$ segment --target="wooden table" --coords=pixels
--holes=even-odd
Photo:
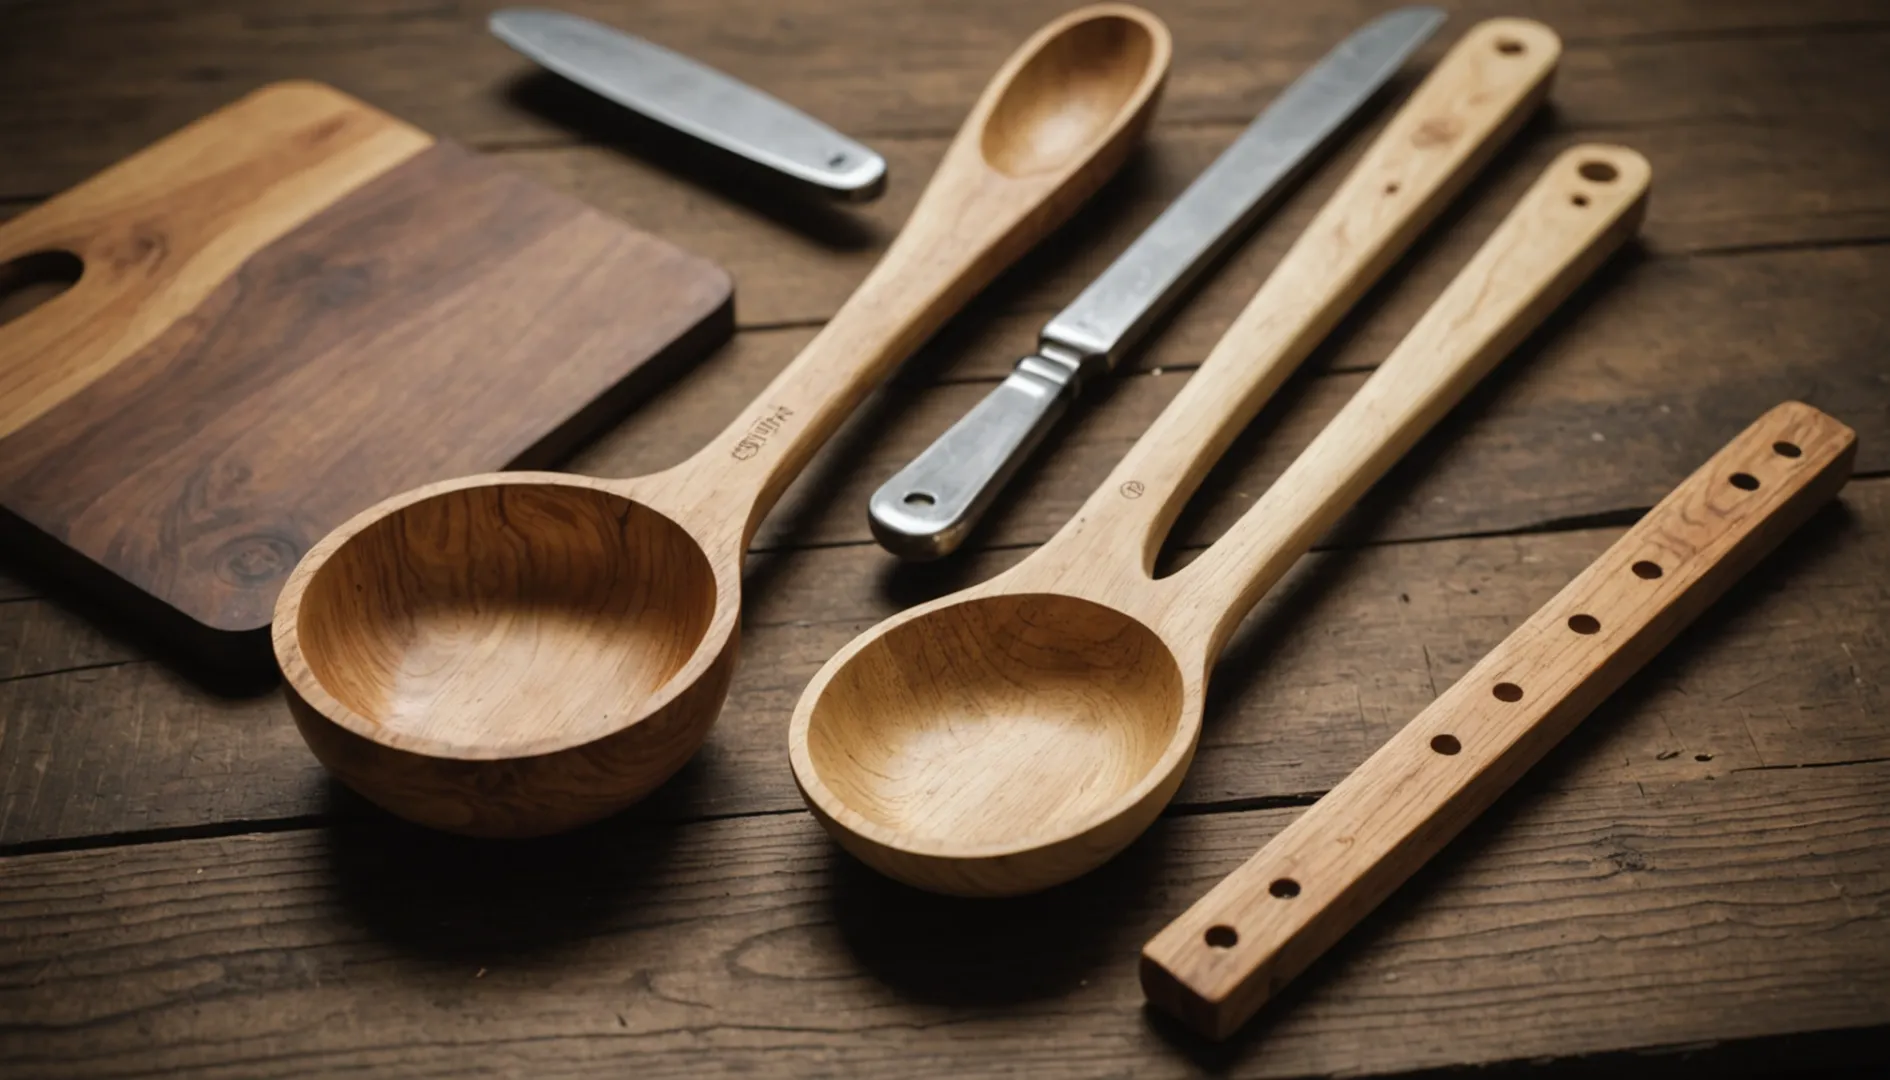
[[[1014,903],[966,903],[911,893],[841,857],[803,810],[783,754],[789,708],[820,661],[880,616],[1008,566],[1060,524],[1180,385],[1364,142],[1362,137],[1280,210],[1111,388],[1066,426],[958,562],[902,569],[868,541],[865,496],[1000,378],[1044,318],[1104,265],[1286,82],[1380,4],[1355,0],[1156,3],[1176,34],[1175,70],[1148,149],[1071,227],[1009,275],[873,400],[786,498],[751,557],[745,657],[724,718],[700,758],[646,807],[577,835],[535,844],[476,845],[399,826],[326,780],[273,695],[219,699],[176,675],[105,617],[75,611],[58,586],[0,558],[0,1074],[26,1077],[176,1072],[206,1075],[976,1075],[1354,1074],[1494,1063],[1522,1072],[1890,1066],[1890,7],[1868,0],[1529,0],[1464,3],[1425,63],[1480,14],[1533,14],[1568,45],[1552,104],[1238,444],[1179,525],[1171,562],[1215,536],[1334,412],[1550,157],[1576,140],[1619,140],[1647,153],[1657,176],[1642,242],[1614,262],[1431,437],[1256,613],[1222,665],[1199,759],[1168,817],[1128,854],[1083,882]],[[738,280],[739,335],[572,463],[608,475],[668,465],[718,427],[814,333],[884,247],[979,87],[1055,0],[567,3],[751,79],[883,150],[894,179],[880,203],[847,210],[785,201],[554,86],[484,33],[485,4],[399,0],[0,1],[0,213],[14,213],[252,87],[282,77],[323,79],[723,262]],[[1145,1014],[1133,972],[1140,943],[1367,755],[1736,430],[1786,397],[1825,407],[1859,430],[1858,474],[1844,493],[1236,1041],[1210,1047]]]

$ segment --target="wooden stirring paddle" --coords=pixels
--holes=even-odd
[[[759,523],[794,477],[884,373],[1100,186],[1119,167],[1144,127],[1169,65],[1171,39],[1159,19],[1131,5],[1100,3],[1054,19],[1009,59],[977,102],[897,239],[841,310],[726,431],[680,466],[629,481],[522,472],[469,477],[423,487],[366,510],[312,547],[288,579],[275,609],[274,642],[296,724],[318,758],[347,785],[396,814],[433,827],[486,836],[530,836],[571,828],[628,806],[673,774],[698,748],[723,704],[737,655],[742,554]]]
[[[1568,586],[1323,798],[1146,945],[1141,958],[1141,981],[1149,1001],[1211,1038],[1224,1038],[1399,886],[1680,631],[1845,483],[1854,457],[1855,432],[1810,406],[1788,402],[1769,411],[1680,485]]]

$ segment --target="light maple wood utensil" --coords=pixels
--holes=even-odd
[[[1192,481],[1212,462],[1229,402],[1245,399],[1262,376],[1220,347],[1072,523],[1024,563],[984,584],[894,617],[852,642],[819,672],[797,706],[789,737],[794,771],[810,807],[846,848],[887,874],[922,888],[965,895],[1010,895],[1061,883],[1100,864],[1142,832],[1172,796],[1193,756],[1210,669],[1228,635],[1263,592],[1427,429],[1635,229],[1650,171],[1641,156],[1618,147],[1582,146],[1561,155],[1382,366],[1248,513],[1190,566],[1158,581],[1150,570],[1171,510],[1151,516],[1143,504],[1177,476]]]
[[[1163,23],[1135,6],[1103,4],[1082,8],[1046,25],[1009,59],[974,107],[900,235],[845,305],[796,359],[726,431],[682,465],[648,477],[616,481],[548,473],[489,474],[426,486],[368,509],[319,542],[292,572],[275,611],[274,644],[297,725],[319,759],[348,785],[396,814],[430,826],[477,835],[526,836],[562,830],[619,810],[667,779],[698,747],[722,705],[737,654],[741,557],[756,527],[794,476],[886,370],[909,353],[984,284],[1064,218],[1121,164],[1145,124],[1167,70],[1172,45]]]
[[[1348,777],[1147,944],[1141,958],[1141,981],[1149,1001],[1211,1038],[1224,1038],[1398,887],[1730,586],[1841,488],[1851,473],[1856,433],[1811,406],[1790,402],[1770,410],[1680,485],[1579,576]]]

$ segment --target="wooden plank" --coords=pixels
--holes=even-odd
[[[261,0],[228,0],[215,4],[115,0],[75,10],[51,3],[14,6],[0,51],[0,97],[17,104],[0,119],[0,193],[44,195],[265,82],[292,77],[327,80],[435,133],[488,146],[559,141],[623,128],[607,110],[572,108],[573,96],[527,78],[532,66],[485,34],[485,15],[497,2],[426,6],[355,0],[302,9]],[[992,71],[1029,32],[1068,6],[1059,0],[977,0],[942,6],[868,0],[847,4],[672,0],[630,6],[591,0],[567,5],[728,70],[850,132],[864,137],[952,131]],[[1559,98],[1587,121],[1646,122],[1687,115],[1769,112],[1787,104],[1771,88],[1814,81],[1777,77],[1795,71],[1885,86],[1883,66],[1834,60],[1880,33],[1888,20],[1872,0],[1812,0],[1783,6],[1758,0],[1674,3],[1475,0],[1457,5],[1447,39],[1481,16],[1529,15],[1553,25],[1571,43]],[[1309,8],[1295,0],[1165,11],[1176,34],[1175,70],[1164,115],[1170,121],[1236,120],[1250,116],[1310,62],[1383,5],[1355,0]],[[1729,35],[1781,59],[1760,65],[1713,62],[1715,48]],[[1851,99],[1854,112],[1881,98],[1860,94]]]
[[[1425,247],[1426,266],[1458,266],[1558,153],[1581,141],[1616,140],[1645,151],[1655,169],[1655,185],[1641,239],[1655,253],[1672,254],[1785,243],[1828,243],[1890,237],[1890,117],[1839,125],[1804,117],[1775,123],[1721,118],[1652,130],[1576,127],[1560,114],[1533,124]],[[604,147],[578,147],[514,152],[507,163],[724,265],[738,281],[737,319],[747,327],[821,321],[832,314],[880,255],[918,198],[920,183],[894,184],[879,202],[851,210],[726,199],[685,177]],[[1078,218],[1031,254],[987,292],[986,309],[1048,314],[1075,296],[1238,134],[1238,126],[1156,127],[1149,146]],[[1230,320],[1354,162],[1377,129],[1373,127],[1351,140],[1341,154],[1287,201],[1213,278],[1193,306]],[[893,175],[929,176],[946,144],[942,137],[882,141]],[[1431,290],[1440,289],[1447,272],[1426,269]]]
[[[1343,776],[1605,548],[1619,530],[1601,529],[1377,547],[1313,556],[1294,571],[1235,639],[1217,675],[1201,751],[1178,803],[1198,807],[1321,793]],[[1877,719],[1890,710],[1890,588],[1880,567],[1890,528],[1890,480],[1859,480],[1824,514],[1590,722],[1613,782],[1664,783],[1722,777],[1734,769],[1787,767],[1890,756],[1890,734]],[[0,605],[0,655],[92,658],[119,666],[0,683],[0,845],[43,844],[66,838],[325,813],[363,814],[362,805],[326,780],[274,695],[235,701],[210,697],[44,600]],[[818,666],[861,630],[897,610],[995,572],[1024,554],[1012,549],[941,567],[896,572],[889,559],[845,548],[757,555],[748,572],[744,655],[724,714],[695,761],[632,816],[673,820],[800,808],[783,748],[792,706]]]
[[[1701,1044],[1787,1032],[1890,1024],[1890,843],[1890,765],[1746,773],[1646,790],[1617,780],[1593,746],[1566,745],[1227,1048],[1211,1049],[1147,1018],[1133,971],[1139,942],[1290,819],[1291,809],[1170,818],[1116,863],[1070,887],[1018,901],[972,905],[901,889],[844,859],[803,813],[671,827],[610,826],[542,845],[480,845],[378,825],[12,858],[0,880],[0,1061],[23,1076],[76,1077],[185,1070],[209,1078],[323,1074],[605,1076],[808,1074],[932,1076],[1222,1073],[1260,1077],[1378,1072]]]

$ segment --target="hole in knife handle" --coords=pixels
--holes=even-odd
[[[925,492],[911,492],[904,496],[903,501],[906,505],[919,506],[931,506],[935,504],[936,500],[934,496]]]
[[[1597,160],[1591,160],[1582,163],[1577,170],[1584,179],[1597,183],[1611,183],[1619,176],[1618,170],[1611,164],[1605,161]]]
[[[1585,614],[1571,615],[1567,622],[1570,629],[1579,634],[1590,635],[1597,633],[1601,627],[1599,621],[1591,615]]]
[[[1238,933],[1230,926],[1221,924],[1210,927],[1204,934],[1204,939],[1209,946],[1218,949],[1226,949],[1231,948],[1239,942]]]
[[[1296,880],[1289,878],[1280,878],[1273,881],[1269,886],[1269,893],[1276,898],[1289,899],[1298,896],[1302,888]]]
[[[1750,491],[1757,490],[1760,486],[1760,482],[1754,477],[1746,472],[1733,473],[1729,479],[1732,485],[1741,490]]]
[[[23,316],[61,294],[78,282],[83,273],[84,261],[72,251],[55,249],[34,252],[0,263],[0,327]]]
[[[1430,739],[1430,746],[1433,751],[1441,755],[1451,756],[1458,754],[1462,749],[1460,741],[1454,736],[1449,734],[1440,734]]]
[[[1646,580],[1652,580],[1660,578],[1663,574],[1663,569],[1659,564],[1645,559],[1634,563],[1631,568],[1635,575]]]
[[[1505,37],[1497,39],[1495,46],[1500,54],[1512,56],[1519,55],[1526,51],[1522,41],[1512,38]]]
[[[1773,444],[1772,448],[1775,453],[1786,458],[1797,458],[1801,456],[1803,450],[1795,444],[1788,441],[1778,441]]]
[[[1523,690],[1519,685],[1507,682],[1499,682],[1492,689],[1493,694],[1498,700],[1511,703],[1519,701],[1523,698]]]

